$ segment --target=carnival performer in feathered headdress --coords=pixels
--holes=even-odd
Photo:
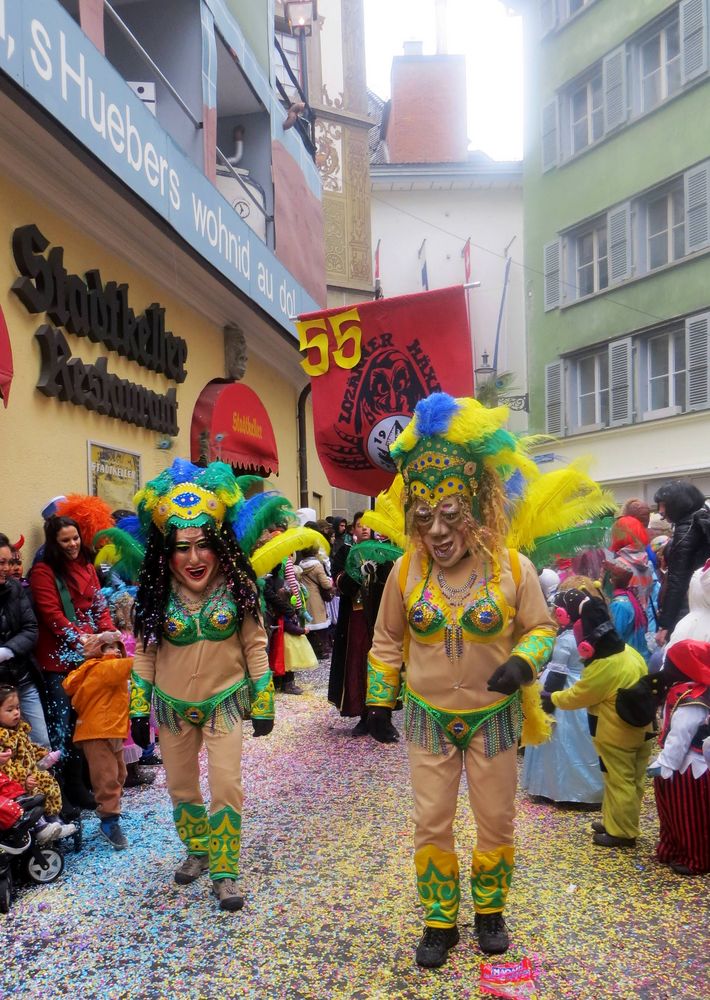
[[[159,739],[177,831],[189,853],[174,875],[177,884],[188,884],[208,870],[221,910],[240,910],[244,901],[237,889],[243,793],[241,779],[242,717],[251,716],[255,736],[269,735],[274,725],[274,698],[254,572],[237,541],[233,524],[245,500],[229,465],[217,461],[202,469],[180,458],[136,495],[135,502],[147,539],[135,606],[135,625],[138,644],[133,669],[131,715],[148,716],[152,695],[159,727]],[[203,743],[207,748],[210,794],[209,816],[200,789],[198,755]]]
[[[372,735],[386,741],[387,712],[402,695],[414,801],[415,861],[419,897],[425,911],[425,930],[415,957],[422,967],[440,967],[459,938],[457,920],[460,898],[459,873],[453,830],[461,771],[465,769],[477,833],[470,874],[479,947],[486,953],[505,952],[509,941],[503,915],[514,864],[514,825],[517,748],[522,726],[524,742],[541,742],[549,731],[534,680],[550,656],[556,633],[532,562],[516,550],[533,547],[529,525],[539,520],[538,536],[571,526],[609,500],[576,467],[546,484],[518,438],[505,429],[507,408],[488,409],[476,401],[437,393],[418,403],[412,420],[390,449],[401,476],[406,550],[393,569],[385,585],[368,666],[368,721]],[[562,501],[573,511],[566,519],[552,514]],[[401,681],[402,663],[406,669],[406,686]],[[525,507],[526,495],[538,513]]]

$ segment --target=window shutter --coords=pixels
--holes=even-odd
[[[709,196],[710,160],[686,172],[684,179],[685,185],[686,243],[686,252],[689,253],[706,247],[710,241]]]
[[[604,127],[605,133],[613,130],[625,122],[627,117],[626,49],[622,46],[604,58],[602,70],[603,74],[604,108]]]
[[[685,84],[704,73],[708,67],[707,40],[707,23],[706,0],[682,0],[679,6],[679,23],[681,43],[681,82]]]
[[[559,109],[558,98],[556,97],[543,107],[542,116],[542,169],[544,173],[559,164]]]
[[[633,390],[632,373],[632,344],[631,337],[609,344],[609,417],[610,427],[630,423],[632,419]]]
[[[710,356],[710,339],[709,335],[710,313],[706,313],[686,320],[687,391],[687,409],[694,409],[707,407],[710,403],[709,381],[708,376]]]
[[[545,398],[546,420],[546,432],[550,434],[564,435],[564,399],[563,362],[559,360],[545,366]]]
[[[630,274],[630,204],[627,203],[610,211],[607,217],[608,267],[610,285],[625,280]]]
[[[540,7],[541,35],[543,37],[553,31],[556,26],[557,18],[557,0],[541,0]]]
[[[561,257],[559,240],[554,240],[544,246],[544,310],[548,311],[558,307],[560,302],[560,267]]]

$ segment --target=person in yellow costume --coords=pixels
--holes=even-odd
[[[573,589],[565,592],[555,614],[563,625],[572,622],[579,653],[585,665],[580,680],[567,689],[543,694],[543,706],[548,711],[587,708],[593,742],[601,761],[604,784],[601,821],[592,822],[593,841],[596,845],[609,848],[634,847],[639,833],[639,817],[646,781],[646,771],[654,746],[654,724],[656,705],[653,699],[644,719],[639,710],[643,705],[635,691],[648,673],[646,662],[639,652],[624,642],[616,631],[605,601],[582,590]],[[624,710],[624,703],[630,703],[634,713]],[[619,700],[619,690],[624,691],[623,699]]]
[[[187,849],[187,856],[175,873],[175,882],[187,885],[208,870],[221,910],[239,910],[244,901],[237,889],[243,793],[241,779],[242,718],[251,716],[255,736],[269,735],[274,725],[274,691],[266,650],[266,636],[261,621],[255,575],[235,536],[234,523],[246,502],[229,465],[217,461],[202,469],[178,458],[171,466],[135,496],[138,515],[147,534],[145,557],[140,573],[135,608],[135,625],[138,641],[132,677],[131,716],[148,717],[152,697],[159,726],[160,746],[178,834]],[[199,752],[204,742],[207,751],[210,809],[209,816],[200,789]]]
[[[405,553],[396,563],[385,586],[368,663],[368,722],[372,736],[386,742],[385,714],[402,695],[414,804],[414,857],[419,897],[425,913],[425,929],[415,955],[419,966],[440,967],[459,940],[457,921],[460,899],[459,869],[453,831],[461,773],[464,769],[477,833],[470,871],[476,934],[482,952],[503,953],[510,943],[503,915],[514,865],[514,818],[517,775],[516,756],[523,719],[540,741],[547,731],[534,680],[551,655],[556,632],[532,562],[506,545],[510,511],[527,483],[541,476],[518,439],[504,428],[507,408],[487,409],[473,399],[456,399],[438,392],[417,404],[412,420],[393,445],[390,453],[403,479],[402,491],[408,541]],[[406,666],[406,685],[401,682],[401,663]]]

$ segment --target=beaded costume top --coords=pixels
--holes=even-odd
[[[200,640],[221,641],[230,637],[237,631],[238,625],[237,606],[226,585],[222,584],[211,593],[201,608],[192,611],[175,591],[171,591],[167,606],[164,633],[165,638],[174,645],[189,645]]]

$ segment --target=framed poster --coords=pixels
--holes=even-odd
[[[139,454],[94,442],[88,440],[88,477],[89,493],[103,499],[110,507],[112,511],[119,510],[133,511],[133,497],[141,485],[141,459]]]

